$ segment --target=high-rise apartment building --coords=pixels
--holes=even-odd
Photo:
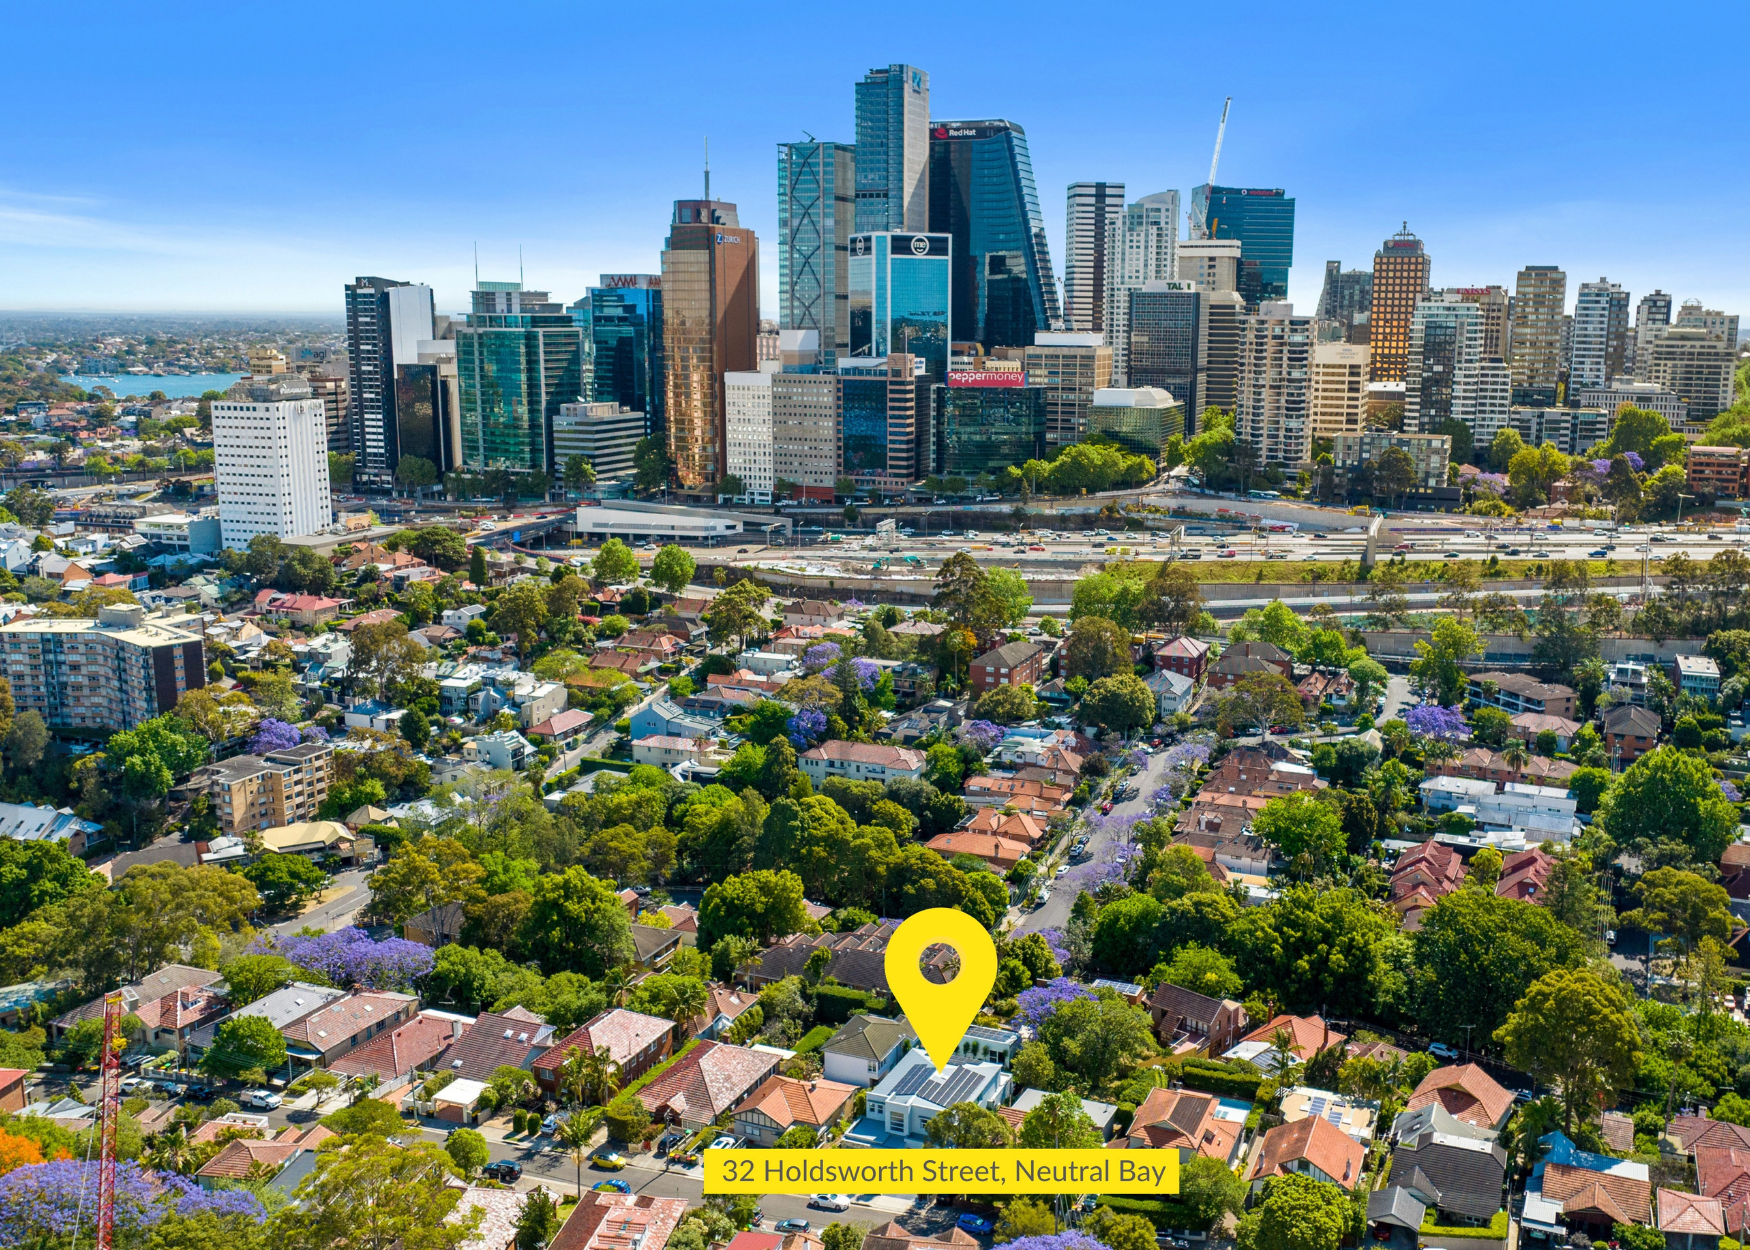
[[[297,373],[242,379],[211,405],[215,475],[222,543],[227,548],[242,550],[256,536],[271,535],[284,539],[320,532],[332,522],[327,453],[327,435],[323,401],[313,396],[307,378]]]
[[[1061,310],[1024,129],[1006,120],[936,122],[932,125],[929,176],[929,229],[952,236],[952,321],[956,335],[986,348],[1030,346],[1037,331],[1061,330]],[[859,147],[859,172],[864,157]]]
[[[1101,331],[1104,327],[1108,236],[1113,222],[1124,213],[1125,184],[1121,183],[1075,182],[1068,187],[1063,313],[1065,329],[1074,332]]]
[[[354,479],[366,487],[392,488],[397,464],[395,397],[395,370],[398,365],[417,363],[418,343],[435,338],[432,291],[429,286],[376,277],[360,277],[344,289],[349,358],[350,446],[356,457]]]
[[[1510,299],[1504,287],[1492,285],[1483,287],[1452,288],[1449,293],[1478,306],[1481,311],[1482,343],[1482,356],[1506,357],[1509,303]]]
[[[1244,319],[1235,415],[1235,436],[1248,442],[1260,464],[1299,465],[1310,460],[1310,369],[1313,345],[1312,317],[1295,315],[1292,304],[1269,300]]]
[[[1738,344],[1738,333],[1739,317],[1735,314],[1726,314],[1717,310],[1705,310],[1698,300],[1686,300],[1680,307],[1675,323],[1680,328],[1698,328],[1721,337],[1728,347],[1735,352]]]
[[[1313,346],[1309,403],[1311,435],[1313,439],[1334,437],[1340,434],[1358,434],[1364,429],[1369,350],[1367,346],[1336,342],[1321,342]]]
[[[1040,332],[1034,344],[1021,353],[1028,385],[1044,389],[1046,396],[1046,440],[1048,447],[1067,446],[1081,441],[1088,431],[1089,411],[1095,390],[1111,386],[1113,353],[1101,332]]]
[[[201,769],[197,780],[203,780],[221,831],[229,837],[244,837],[257,831],[315,819],[334,779],[334,745],[329,742],[310,742],[278,751],[232,757]]]
[[[1610,380],[1623,374],[1628,351],[1628,291],[1602,277],[1596,282],[1582,282],[1578,288],[1573,323],[1569,363],[1569,389],[1604,387]]]
[[[1172,281],[1177,271],[1177,221],[1180,201],[1176,190],[1147,195],[1131,204],[1109,222],[1106,250],[1107,262],[1103,324],[1107,342],[1113,349],[1115,381],[1124,382],[1128,379],[1127,353],[1130,335],[1130,295],[1149,282]]]
[[[1207,314],[1214,293],[1197,290],[1191,282],[1148,282],[1129,296],[1128,385],[1134,388],[1158,388],[1167,391],[1183,409],[1187,419],[1186,437],[1193,436],[1208,393],[1209,318]]]
[[[755,232],[739,223],[735,204],[709,200],[677,200],[662,257],[663,330],[668,451],[675,476],[685,488],[711,487],[726,473],[723,378],[728,371],[756,371],[758,358],[759,306],[758,250]]]
[[[261,376],[288,372],[288,362],[286,356],[276,348],[266,345],[248,348],[246,355],[249,373],[253,376]]]
[[[1650,347],[1652,340],[1670,326],[1673,312],[1672,296],[1659,290],[1643,296],[1637,303],[1634,327],[1630,340],[1630,359],[1625,369],[1638,381],[1645,381],[1645,370],[1650,360]]]
[[[740,479],[742,490],[734,495],[737,502],[767,504],[772,503],[774,433],[773,428],[772,385],[776,372],[763,370],[758,372],[732,372],[725,375],[725,394],[727,475]]]
[[[1466,395],[1469,413],[1468,422],[1472,431],[1473,447],[1487,447],[1507,424],[1512,405],[1512,378],[1510,366],[1502,357],[1486,355],[1477,365],[1474,384]]]
[[[461,459],[464,466],[474,471],[501,470],[517,473],[547,473],[551,467],[550,427],[562,404],[586,401],[593,373],[592,344],[583,326],[545,291],[526,290],[521,282],[480,281],[472,294],[467,323],[454,331],[459,387]]]
[[[1572,401],[1582,408],[1594,408],[1613,414],[1623,405],[1656,412],[1666,417],[1674,432],[1700,435],[1703,431],[1700,426],[1690,427],[1687,402],[1662,386],[1619,378],[1604,387],[1577,389],[1570,393]]]
[[[849,239],[848,288],[848,356],[883,360],[895,353],[906,353],[921,360],[926,373],[937,380],[947,373],[954,328],[952,295],[952,240],[948,234],[909,234],[879,233],[854,235]]]
[[[809,372],[782,371],[771,376],[773,492],[776,498],[794,498],[831,503],[834,497],[834,482],[841,476],[839,446],[839,379],[836,372],[819,372],[818,364],[798,365]]]
[[[1176,276],[1178,280],[1192,282],[1201,290],[1212,292],[1237,292],[1242,245],[1236,240],[1204,240],[1180,240],[1176,246]]]
[[[914,66],[898,64],[870,70],[855,87],[856,140],[855,189],[856,198],[854,232],[924,232],[931,229],[929,181],[930,145],[929,73]]]
[[[665,439],[662,297],[660,274],[601,274],[599,286],[589,288],[586,295],[567,309],[590,340],[591,373],[583,400],[595,402],[614,402],[622,409],[646,414],[646,435]]]
[[[1231,414],[1236,411],[1242,345],[1245,335],[1246,308],[1241,296],[1235,291],[1206,292],[1207,299],[1199,305],[1207,327],[1203,335],[1207,344],[1201,394],[1197,398],[1198,411],[1193,418],[1200,426],[1202,411],[1214,407]]]
[[[841,357],[836,367],[839,378],[839,441],[842,457],[841,472],[861,489],[883,496],[900,493],[925,474],[917,471],[917,380],[928,375],[919,357],[897,351],[884,358]]]
[[[1411,324],[1416,306],[1429,289],[1431,261],[1419,238],[1407,230],[1407,221],[1402,229],[1386,240],[1375,253],[1369,320],[1370,369],[1373,381],[1405,381],[1408,360]]]
[[[318,374],[307,374],[313,397],[320,399],[324,405],[327,448],[332,452],[345,453],[351,449],[350,389],[347,377]]]
[[[1193,188],[1190,218],[1193,239],[1238,239],[1242,244],[1237,287],[1249,305],[1285,299],[1292,262],[1295,200],[1280,189],[1223,187],[1206,184]]]
[[[1406,432],[1429,434],[1440,433],[1445,422],[1456,419],[1470,424],[1468,397],[1482,354],[1482,312],[1479,306],[1451,290],[1431,293],[1417,303],[1413,313],[1406,371],[1406,389],[1403,427]]]
[[[1327,260],[1324,282],[1316,314],[1319,319],[1348,327],[1371,312],[1373,274],[1371,270],[1342,270],[1340,260]]]
[[[779,144],[778,168],[779,328],[818,332],[822,359],[830,366],[847,347],[849,332],[848,280],[849,238],[855,231],[857,203],[855,146],[818,140]],[[919,138],[918,150],[926,150],[925,140]]]
[[[1510,335],[1510,358],[1515,406],[1554,406],[1563,363],[1562,338],[1567,275],[1555,266],[1527,266],[1517,274]]]
[[[148,619],[142,606],[131,604],[101,606],[96,620],[73,617],[18,617],[0,628],[0,640],[17,712],[36,711],[51,728],[124,731],[172,710],[185,692],[205,687],[207,674],[202,635],[194,618],[178,618],[174,626],[158,615]]]
[[[1721,334],[1712,332],[1703,325],[1685,325],[1680,322],[1653,340],[1650,346],[1646,380],[1672,392],[1687,403],[1690,425],[1702,425],[1733,404],[1737,352]]]
[[[597,481],[629,480],[635,475],[634,452],[647,427],[646,414],[625,408],[611,399],[598,402],[574,402],[561,404],[552,420],[553,468],[555,477],[561,478],[571,457],[580,456],[594,469]]]

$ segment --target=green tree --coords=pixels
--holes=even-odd
[[[1304,865],[1303,873],[1343,853],[1345,841],[1341,818],[1335,807],[1317,797],[1313,791],[1303,791],[1272,797],[1254,818],[1253,832],[1278,848],[1281,854],[1291,862]]]
[[[1036,702],[1030,690],[1022,686],[1000,685],[991,689],[979,698],[973,713],[978,718],[1004,725],[1014,725],[1033,719],[1037,714]]]
[[[1239,1221],[1237,1241],[1241,1250],[1336,1250],[1347,1235],[1352,1218],[1350,1199],[1343,1189],[1301,1174],[1288,1174],[1270,1179],[1264,1186],[1263,1201]]]
[[[264,954],[260,955],[241,955],[220,967],[228,988],[228,999],[234,1008],[247,1005],[258,1000],[298,979],[301,971],[282,956]]]
[[[1407,951],[1400,960],[1394,913],[1352,888],[1324,889],[1309,885],[1292,885],[1269,909],[1247,909],[1225,941],[1236,946],[1236,963],[1246,969],[1249,983],[1270,987],[1287,1008],[1304,1012],[1325,1011],[1350,1016],[1388,1014],[1409,990],[1397,965],[1408,963]]]
[[[1091,1149],[1103,1146],[1103,1137],[1083,1108],[1081,1098],[1073,1092],[1049,1093],[1036,1107],[1026,1113],[1016,1140],[1020,1147],[1032,1149],[1054,1148],[1075,1149]]]
[[[400,735],[414,751],[424,750],[430,738],[430,725],[425,715],[417,708],[411,708],[399,719],[398,726]]]
[[[667,544],[657,553],[652,562],[651,580],[659,588],[678,595],[692,579],[696,568],[696,560],[679,545]]]
[[[1048,1235],[1060,1231],[1052,1209],[1043,1202],[1027,1197],[1017,1197],[1010,1200],[1003,1208],[995,1227],[993,1239],[998,1244],[1030,1237]]]
[[[1677,844],[1696,863],[1715,863],[1736,835],[1739,814],[1717,785],[1707,762],[1671,746],[1661,746],[1636,760],[1607,791],[1598,806],[1598,821],[1618,845],[1648,849],[1664,844]]]
[[[1113,675],[1132,675],[1134,671],[1129,633],[1110,620],[1093,616],[1081,616],[1073,622],[1065,647],[1066,660],[1065,676],[1082,676],[1091,682]]]
[[[79,859],[69,854],[62,843],[50,841],[23,841],[4,837],[0,842],[0,929],[13,927],[39,908],[53,905],[73,894],[107,888],[102,877],[94,873]]]
[[[1242,1211],[1248,1191],[1245,1182],[1220,1160],[1196,1155],[1180,1164],[1180,1188],[1179,1201],[1190,1210],[1194,1228],[1203,1229],[1211,1228],[1228,1214],[1237,1214]]]
[[[290,1250],[455,1250],[475,1238],[483,1215],[479,1208],[450,1221],[463,1192],[450,1184],[455,1170],[449,1156],[436,1144],[417,1142],[402,1146],[368,1134],[352,1141],[348,1149],[319,1152],[315,1173],[298,1188],[295,1202],[282,1209],[274,1218],[275,1243]]]
[[[469,554],[469,581],[479,588],[486,588],[490,582],[485,546],[474,545]]]
[[[1144,625],[1160,628],[1176,635],[1190,634],[1195,630],[1204,610],[1205,602],[1195,575],[1182,565],[1168,562],[1163,564],[1144,592],[1140,613]]]
[[[1081,714],[1084,719],[1125,735],[1155,722],[1158,704],[1154,694],[1140,678],[1129,673],[1101,678],[1093,683],[1081,702]]]
[[[988,1109],[971,1102],[961,1102],[946,1107],[927,1122],[926,1132],[931,1145],[963,1149],[1004,1148],[1014,1145],[1014,1137],[1006,1121]]]
[[[761,869],[729,877],[706,888],[699,908],[698,941],[701,948],[710,949],[725,936],[734,935],[750,938],[762,943],[802,930],[808,924],[803,881],[794,871]],[[773,813],[790,800],[782,800],[773,806]]]
[[[1145,1215],[1121,1214],[1107,1206],[1099,1206],[1083,1220],[1083,1230],[1110,1250],[1158,1250],[1155,1225]],[[1102,1144],[1096,1140],[1095,1146]]]
[[[202,1069],[214,1075],[233,1076],[252,1069],[270,1072],[285,1067],[287,1060],[286,1042],[271,1021],[259,1016],[234,1016],[219,1022],[213,1044],[202,1057]]]
[[[1033,599],[1027,583],[1020,573],[1007,568],[994,568],[987,571],[985,586],[988,593],[1001,605],[1002,611],[1000,622],[1005,628],[1015,628],[1022,624],[1032,607]]]
[[[1510,1064],[1558,1087],[1564,1108],[1564,1128],[1571,1132],[1576,1112],[1584,1123],[1594,1106],[1609,1105],[1621,1090],[1633,1088],[1641,1049],[1640,1032],[1632,999],[1614,976],[1608,978],[1586,968],[1554,970],[1535,981],[1495,1036]]]
[[[643,1103],[635,1093],[623,1092],[608,1104],[604,1118],[611,1134],[617,1139],[628,1144],[640,1141],[652,1131],[651,1118]]]
[[[1389,447],[1371,463],[1375,497],[1382,495],[1389,501],[1399,499],[1417,484],[1418,477],[1415,463],[1406,451],[1398,447]]]
[[[1443,705],[1452,706],[1461,701],[1468,683],[1468,676],[1462,665],[1473,657],[1483,653],[1484,647],[1478,634],[1471,626],[1453,617],[1441,617],[1435,622],[1430,639],[1414,644],[1418,658],[1411,663],[1411,673],[1418,691]]]
[[[1154,1052],[1155,1046],[1149,1015],[1116,995],[1105,992],[1095,999],[1077,999],[1063,1005],[1039,1027],[1039,1035],[1057,1069],[1077,1078],[1089,1088],[1098,1088],[1111,1079],[1120,1068]]]
[[[1389,674],[1383,665],[1369,657],[1364,656],[1349,663],[1346,670],[1356,687],[1354,699],[1355,707],[1366,708],[1370,706],[1374,693],[1384,689],[1389,679]]]
[[[576,972],[596,980],[634,955],[627,910],[610,885],[590,875],[585,868],[575,867],[542,877],[537,884],[519,936],[523,948],[531,953],[549,975],[563,971]]]
[[[406,1124],[394,1107],[382,1100],[368,1097],[361,1099],[347,1107],[322,1118],[321,1123],[331,1131],[342,1136],[365,1135],[387,1137],[404,1132]]]
[[[1452,1043],[1465,1043],[1467,1024],[1476,1031],[1472,1040],[1492,1036],[1533,982],[1546,973],[1582,963],[1589,944],[1543,907],[1473,890],[1461,890],[1445,896],[1424,916],[1422,928],[1412,936],[1415,958],[1414,1013],[1429,1036]]]
[[[601,547],[592,562],[592,571],[595,581],[603,585],[620,585],[633,583],[637,580],[640,570],[636,556],[624,542],[617,538],[610,538]]]
[[[635,488],[640,492],[652,492],[663,488],[668,482],[672,467],[664,440],[659,437],[646,437],[635,446],[633,454]]]
[[[471,1177],[490,1160],[490,1153],[485,1139],[476,1129],[460,1128],[450,1132],[444,1144],[444,1150],[464,1177]]]
[[[1150,975],[1151,981],[1179,986],[1214,999],[1238,999],[1243,992],[1244,984],[1231,959],[1219,951],[1193,943],[1177,948],[1169,962],[1158,964]]]
[[[561,1225],[558,1201],[545,1187],[537,1187],[528,1194],[517,1219],[514,1243],[517,1250],[543,1250],[556,1235]],[[582,461],[582,456],[574,456],[573,460]]]
[[[1622,915],[1623,923],[1674,938],[1687,952],[1707,937],[1724,942],[1733,927],[1729,898],[1724,888],[1693,873],[1662,866],[1645,873],[1633,888],[1641,906]]]
[[[596,480],[596,471],[594,465],[581,454],[574,454],[566,459],[563,470],[563,479],[567,488],[573,492],[580,492],[594,485]]]
[[[241,871],[243,876],[254,884],[264,904],[274,910],[288,909],[308,899],[326,883],[327,875],[304,855],[269,853],[260,856]]]
[[[493,618],[493,629],[502,637],[515,636],[518,654],[525,657],[531,654],[539,643],[541,626],[547,621],[549,613],[545,591],[536,582],[524,581],[513,584],[500,593]]]

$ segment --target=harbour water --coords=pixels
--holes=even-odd
[[[134,397],[145,398],[155,391],[160,391],[170,398],[196,397],[209,390],[225,390],[244,375],[234,373],[166,376],[121,374],[113,376],[67,375],[60,378],[62,382],[90,391],[99,385],[107,387],[119,398]]]

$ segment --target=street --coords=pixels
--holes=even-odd
[[[1391,675],[1387,682],[1381,708],[1375,719],[1375,724],[1381,724],[1388,720],[1401,717],[1406,709],[1414,704],[1415,700],[1412,694],[1408,677],[1400,675]]]
[[[320,928],[326,932],[348,927],[369,902],[371,895],[368,885],[369,869],[354,868],[335,874],[331,881],[330,889],[342,889],[344,893],[297,916],[270,926],[271,931],[281,933],[292,933],[307,926]]]

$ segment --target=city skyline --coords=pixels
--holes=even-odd
[[[1731,157],[1728,47],[1722,23],[1679,15],[1637,35],[1654,65],[1663,50],[1693,70],[1667,109],[1618,111],[1600,128],[1594,99],[1559,74],[1533,81],[1516,72],[1507,42],[1547,42],[1578,63],[1615,49],[1607,24],[1567,11],[1483,10],[1456,24],[1406,13],[1394,38],[1427,42],[1466,73],[1432,80],[1417,59],[1371,59],[1365,93],[1319,93],[1315,70],[1378,39],[1377,14],[1316,15],[1277,5],[1245,24],[1249,62],[1287,70],[1256,84],[1197,62],[1161,81],[1108,71],[1084,75],[1076,92],[1039,91],[1065,66],[1109,57],[1109,28],[1151,21],[1141,6],[1110,6],[1106,22],[1062,24],[1046,6],[1023,6],[976,44],[909,33],[822,52],[813,31],[778,12],[740,28],[693,35],[641,14],[552,15],[536,48],[509,22],[457,38],[453,24],[417,21],[407,5],[360,15],[317,5],[310,17],[326,34],[279,57],[234,58],[235,29],[82,5],[131,56],[200,65],[183,85],[163,91],[131,75],[90,75],[72,92],[39,57],[15,69],[16,142],[0,195],[0,309],[339,312],[335,292],[359,273],[392,273],[433,286],[439,312],[466,310],[478,243],[482,278],[526,280],[570,303],[609,272],[654,272],[673,201],[701,194],[705,133],[710,132],[713,195],[740,204],[743,220],[763,238],[777,239],[776,146],[805,138],[855,142],[854,86],[875,66],[913,64],[928,72],[933,118],[1007,118],[1026,129],[1056,280],[1064,280],[1066,190],[1073,181],[1122,181],[1133,198],[1205,183],[1223,97],[1234,97],[1217,183],[1283,189],[1298,202],[1289,298],[1305,313],[1316,305],[1326,260],[1364,268],[1378,242],[1406,220],[1435,256],[1435,285],[1509,284],[1523,265],[1556,264],[1579,282],[1605,277],[1638,296],[1654,287],[1719,308],[1740,309],[1750,251],[1731,215],[1749,177]],[[575,94],[579,52],[585,64],[641,65],[649,77],[711,83],[709,108],[661,89]],[[518,95],[481,104],[447,97],[440,84],[495,60],[520,66]],[[394,73],[360,88],[355,67],[388,47],[430,79],[429,109],[407,109]],[[1681,230],[1656,227],[1662,199],[1588,189],[1624,183],[1578,172],[1629,163],[1638,187],[1686,188]],[[266,151],[308,154],[307,182],[251,177],[249,168]],[[69,15],[26,6],[14,21],[22,47],[53,38]],[[761,255],[760,312],[778,316],[777,248]],[[465,154],[484,150],[542,177],[500,179]],[[331,177],[323,171],[369,165],[419,176]]]

